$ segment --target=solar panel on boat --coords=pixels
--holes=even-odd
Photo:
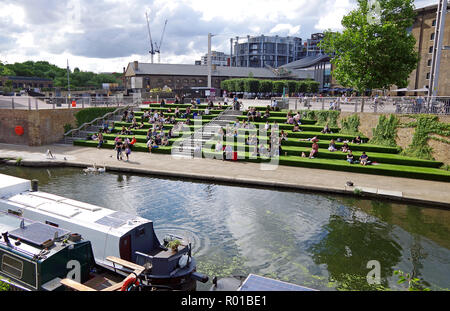
[[[126,221],[108,216],[107,216],[101,218],[94,222],[96,223],[110,227],[117,228],[123,225],[125,222]]]
[[[252,274],[251,273],[243,283],[239,290],[240,291],[313,291],[315,290],[294,284],[289,283],[260,276]]]
[[[10,236],[17,239],[20,238],[21,241],[28,242],[37,246],[42,247],[45,241],[52,240],[55,236],[55,232],[57,232],[59,237],[68,234],[70,231],[59,228],[54,227],[40,223],[33,223],[28,225],[23,228],[19,228],[14,230],[9,233]]]

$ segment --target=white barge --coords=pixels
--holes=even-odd
[[[182,243],[174,250],[167,248],[169,240],[164,239],[165,245],[162,245],[155,234],[152,221],[141,217],[43,192],[37,190],[37,182],[0,174],[0,210],[11,214],[47,224],[56,227],[60,227],[80,234],[85,239],[91,242],[96,263],[112,270],[117,269],[105,258],[112,256],[146,267],[144,274],[151,284],[168,286],[168,289],[181,290],[196,290],[196,281],[207,282],[209,277],[196,272],[196,263],[191,254],[191,245],[179,237],[174,237]],[[121,267],[126,271],[126,267]]]

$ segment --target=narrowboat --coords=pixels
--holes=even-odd
[[[36,180],[31,181],[3,174],[0,174],[0,211],[43,223],[58,228],[63,228],[72,232],[76,232],[91,242],[95,261],[99,265],[113,271],[117,268],[130,272],[133,270],[118,264],[114,265],[106,257],[111,256],[142,266],[146,268],[144,274],[149,283],[156,285],[166,286],[170,289],[188,291],[196,289],[197,280],[206,284],[208,277],[196,271],[196,262],[191,253],[192,245],[186,241],[182,237],[170,236],[165,237],[162,245],[156,235],[152,221],[139,216],[94,205],[40,191]]]
[[[9,290],[20,291],[58,291],[67,289],[78,290],[104,290],[108,291],[125,290],[132,290],[136,288],[141,274],[146,268],[112,257],[107,258],[113,262],[119,262],[123,265],[134,268],[133,274],[127,276],[118,271],[114,272],[96,265],[90,241],[83,240],[79,234],[70,231],[27,219],[11,214],[0,212],[0,281],[9,285]]]

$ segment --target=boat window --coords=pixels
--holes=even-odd
[[[138,228],[136,232],[137,236],[138,237],[139,237],[145,234],[145,227],[140,227],[142,228]]]
[[[8,255],[4,254],[2,257],[2,265],[1,267],[2,271],[6,273],[19,279],[23,278],[22,277],[23,267],[23,262],[12,257]]]
[[[59,225],[55,223],[49,221],[45,221],[46,224],[51,226],[58,227],[59,227]]]

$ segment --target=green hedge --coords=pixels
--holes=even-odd
[[[101,117],[110,112],[116,111],[117,107],[112,108],[110,107],[93,107],[91,108],[86,108],[81,110],[76,113],[75,114],[76,121],[77,125],[77,127],[81,126],[82,124],[90,122],[96,118]]]

